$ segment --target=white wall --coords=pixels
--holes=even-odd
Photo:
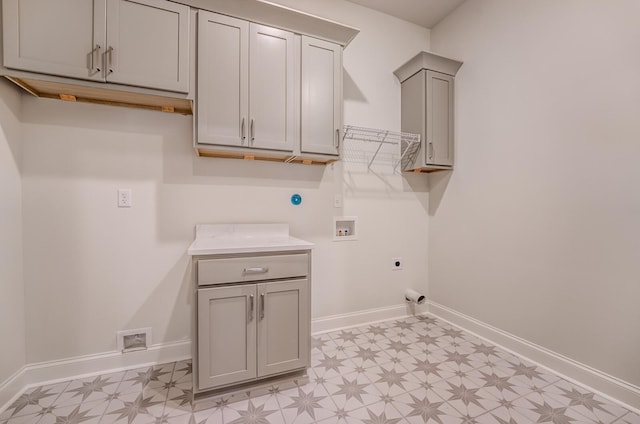
[[[638,189],[640,178],[640,51],[640,3],[634,0],[599,1],[595,0],[475,0],[466,2],[432,31],[432,50],[465,61],[456,79],[456,169],[449,177],[432,177],[429,241],[429,297],[435,301],[634,384],[640,386],[640,309],[637,304],[640,297],[640,197]]]
[[[388,165],[380,166],[375,174],[348,164],[323,167],[204,158],[197,158],[191,147],[191,118],[137,110],[27,98],[24,102],[24,175],[25,272],[27,311],[27,354],[29,363],[115,350],[115,331],[151,326],[155,343],[189,339],[192,292],[186,249],[192,240],[195,223],[256,222],[289,222],[294,235],[317,243],[313,263],[313,318],[402,304],[402,292],[406,286],[426,289],[427,181],[423,175],[407,180],[391,172]],[[429,31],[341,0],[322,2],[322,15],[360,28],[362,32],[345,51],[345,123],[400,130],[400,89],[392,71],[419,51],[429,47]],[[333,215],[359,215],[359,241],[335,243],[332,239]],[[133,189],[133,209],[116,208],[117,188]],[[391,272],[391,257],[404,257],[405,270]],[[292,207],[288,198],[297,192],[303,195],[303,205]],[[344,193],[344,208],[332,208],[335,193]],[[311,11],[319,2],[295,2],[292,6]]]
[[[2,78],[0,82],[0,338],[2,347],[0,351],[0,385],[22,367],[25,363],[25,313],[23,273],[22,207],[21,176],[22,139],[20,121],[21,98],[18,89]]]

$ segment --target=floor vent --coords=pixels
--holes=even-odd
[[[124,353],[141,350],[146,350],[151,343],[151,328],[141,328],[143,329],[126,330],[117,332],[117,342],[118,350]]]

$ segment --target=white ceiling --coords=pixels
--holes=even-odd
[[[396,17],[416,24],[427,28],[431,28],[457,7],[466,0],[347,0],[352,2]]]

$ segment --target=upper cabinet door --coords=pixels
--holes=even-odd
[[[432,71],[426,71],[426,147],[425,151],[427,164],[452,166],[454,158],[453,136],[454,128],[454,79],[452,76]]]
[[[263,283],[257,285],[257,292],[259,301],[257,322],[258,326],[258,376],[265,376],[307,367],[309,366],[310,344],[310,313],[309,280],[304,280]]]
[[[250,24],[250,75],[249,84],[250,90],[249,117],[250,146],[263,149],[284,150],[290,151],[299,140],[296,135],[295,92],[295,63],[299,58],[294,47],[294,38],[293,33],[273,28],[255,24]]]
[[[3,0],[3,32],[4,66],[8,68],[90,80],[104,80],[100,62],[105,45],[105,0],[82,1],[74,0]]]
[[[204,11],[198,11],[198,78],[196,103],[197,107],[197,124],[198,142],[203,143],[236,146],[246,146],[249,129],[248,104],[249,96],[248,90],[249,74],[248,62],[249,56],[249,22]]]
[[[108,44],[104,53],[107,81],[151,88],[181,92],[189,92],[189,7],[164,0],[107,0],[107,38]]]
[[[301,86],[301,151],[307,153],[339,155],[340,132],[342,125],[342,49],[339,45],[303,36],[302,41]]]

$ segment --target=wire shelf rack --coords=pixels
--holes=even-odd
[[[344,127],[343,138],[343,161],[351,163],[361,163],[366,164],[368,170],[378,160],[392,163],[394,173],[399,169],[405,169],[408,164],[412,162],[420,147],[420,135],[411,133],[361,127],[347,125]],[[355,144],[349,143],[346,141],[355,141],[362,142]]]

